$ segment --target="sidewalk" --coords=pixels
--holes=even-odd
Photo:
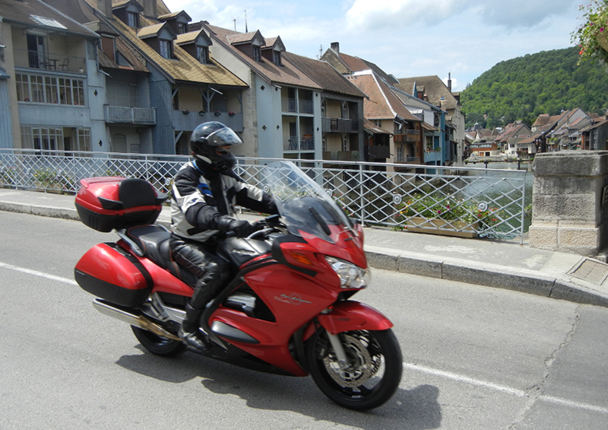
[[[385,229],[365,228],[365,250],[371,267],[492,287],[509,289],[559,299],[608,307],[608,265],[596,260],[577,255],[530,248],[526,243],[477,239],[466,239],[405,232],[395,232]],[[74,196],[0,188],[0,210],[75,220],[79,219],[74,204]],[[170,223],[169,208],[165,206],[157,222],[166,225]],[[250,215],[243,215],[244,218],[256,218]]]

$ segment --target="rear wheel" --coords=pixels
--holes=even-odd
[[[155,355],[169,357],[178,355],[184,352],[187,348],[184,342],[161,337],[149,331],[133,326],[131,326],[133,332],[135,336],[144,348]]]
[[[347,366],[340,367],[334,351],[324,330],[320,330],[308,341],[307,354],[311,374],[315,382],[322,392],[335,402],[344,407],[357,410],[366,410],[380,406],[392,397],[399,385],[402,373],[402,354],[397,340],[391,329],[382,331],[352,331],[338,334],[347,358]]]

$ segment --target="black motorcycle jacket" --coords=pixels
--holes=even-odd
[[[235,204],[257,211],[272,214],[278,213],[274,200],[272,196],[253,186],[247,184],[231,170],[219,171],[201,160],[196,160],[183,165],[174,179],[171,194],[171,206],[172,232],[182,238],[205,242],[219,231],[224,230],[222,226],[226,224],[226,217],[236,218]]]

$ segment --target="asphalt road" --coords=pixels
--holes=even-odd
[[[372,286],[355,297],[377,308],[391,318],[403,352],[404,372],[399,391],[387,404],[373,411],[362,413],[342,409],[324,397],[310,378],[291,378],[258,373],[187,353],[175,359],[158,358],[143,351],[127,325],[99,314],[90,304],[92,297],[73,282],[73,267],[80,256],[96,242],[115,240],[113,233],[100,234],[77,222],[0,211],[0,429],[220,429],[231,428],[264,429],[342,429],[608,429],[608,309],[544,298],[511,291],[375,270]]]

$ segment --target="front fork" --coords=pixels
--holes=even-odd
[[[336,334],[332,334],[326,330],[326,334],[335,353],[340,369],[344,369],[350,366],[348,365],[346,354],[343,347],[342,343],[339,337],[340,336]]]

